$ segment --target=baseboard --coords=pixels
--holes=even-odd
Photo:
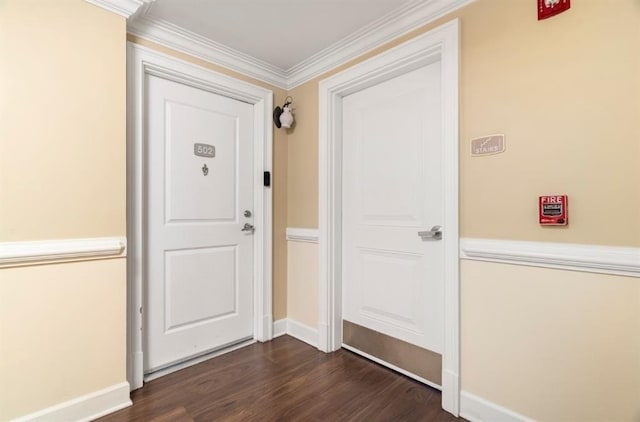
[[[282,319],[275,321],[273,324],[273,335],[272,337],[274,338],[287,334],[287,319]]]
[[[533,419],[524,416],[484,399],[467,392],[462,391],[460,395],[460,416],[472,422],[533,422]]]
[[[287,333],[293,337],[306,343],[312,346],[317,348],[318,342],[318,332],[316,328],[313,328],[292,319],[287,319]]]
[[[14,419],[14,422],[38,422],[75,421],[80,422],[91,421],[129,406],[132,404],[129,395],[129,386],[128,382],[124,382],[112,386],[44,409],[37,412]]]
[[[282,335],[287,334],[312,346],[317,348],[318,342],[318,329],[310,327],[304,324],[289,318],[286,319],[281,319],[274,322],[273,327],[274,338]]]

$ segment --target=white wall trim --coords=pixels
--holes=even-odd
[[[115,13],[128,19],[132,15],[145,3],[149,3],[155,0],[84,0],[96,6],[100,7],[109,11]]]
[[[272,189],[263,187],[263,172],[272,170],[273,155],[272,136],[272,123],[273,95],[271,91],[166,55],[133,43],[128,43],[127,56],[127,102],[128,116],[127,120],[128,226],[128,236],[131,252],[128,264],[128,379],[133,389],[141,387],[143,382],[143,343],[142,294],[145,277],[143,261],[144,221],[143,199],[145,195],[144,120],[145,79],[147,75],[153,75],[239,100],[253,105],[254,127],[254,215],[255,219],[253,272],[254,288],[254,338],[258,341],[269,341],[272,337]]]
[[[298,339],[314,347],[318,347],[318,330],[295,320],[289,318],[287,321],[287,333],[293,337]]]
[[[325,73],[347,62],[443,16],[467,5],[475,0],[414,0],[400,6],[384,16],[321,51],[306,59],[287,70],[287,88],[291,89]]]
[[[496,404],[467,392],[463,391],[460,394],[460,416],[472,422],[533,422],[533,420]]]
[[[640,248],[541,242],[464,238],[460,242],[461,259],[463,259],[542,267],[559,269],[640,277]]]
[[[121,237],[107,238],[65,239],[16,242],[0,242],[0,268],[59,262],[64,262],[122,257],[126,256],[126,239]]]
[[[318,229],[298,228],[286,228],[286,240],[289,241],[299,242],[314,243],[318,243]]]
[[[444,327],[443,368],[443,385],[442,404],[444,409],[457,416],[459,409],[459,282],[458,188],[458,77],[459,25],[457,20],[453,20],[428,32],[321,81],[319,87],[319,276],[318,280],[319,314],[319,349],[328,352],[336,350],[342,345],[341,225],[342,199],[341,187],[342,115],[342,97],[402,74],[439,60],[441,64],[442,108],[442,127],[443,149],[441,159],[443,163],[444,221],[445,235],[442,241],[445,255]]]
[[[76,421],[78,422],[91,421],[129,406],[132,404],[129,395],[130,388],[128,382],[123,382],[95,392],[75,398],[71,400],[52,406],[31,414],[23,416],[12,420],[15,422],[39,422],[62,421]]]
[[[287,319],[285,318],[286,319],[281,319],[274,322],[273,325],[273,338],[279,337],[283,335],[287,334]]]
[[[273,325],[274,337],[278,337],[287,334],[314,347],[318,347],[318,330],[295,320],[290,318],[286,318],[275,321]]]
[[[285,71],[268,63],[187,30],[161,19],[151,19],[147,14],[150,8],[144,7],[130,22],[128,26],[128,32],[156,43],[224,67],[237,72],[281,88],[287,88],[287,76]]]
[[[152,7],[145,6],[129,22],[128,31],[133,34],[173,49],[228,68],[235,71],[284,89],[292,89],[345,63],[426,24],[467,5],[476,0],[412,0],[328,47],[286,70],[280,68],[163,20],[151,17],[148,12]],[[91,1],[107,1],[105,0],[87,0]]]

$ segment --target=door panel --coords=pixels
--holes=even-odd
[[[166,319],[165,333],[178,329],[187,329],[200,324],[212,322],[216,319],[235,314],[237,310],[237,297],[238,283],[236,267],[237,248],[233,246],[212,248],[192,249],[166,252],[165,257],[166,268],[165,273],[165,315]],[[215,284],[209,280],[218,280]]]
[[[442,177],[440,61],[352,94],[343,99],[343,257],[342,261],[343,317],[351,340],[358,339],[359,347],[367,347],[366,339],[379,336],[357,332],[363,329],[427,350],[437,355],[442,353],[444,318],[443,242],[423,239],[416,233],[442,224],[444,215]],[[370,351],[376,351],[376,344],[370,343]],[[438,377],[430,381],[437,384],[441,381]]]
[[[253,240],[251,233],[241,231],[243,225],[254,221],[243,215],[244,210],[253,210],[253,107],[245,103],[154,76],[147,76],[146,109],[146,201],[145,252],[146,286],[144,308],[144,370],[148,373],[252,337],[253,331]],[[196,144],[210,145],[207,156],[196,155]]]
[[[236,134],[238,122],[237,116],[223,114],[217,111],[205,110],[193,106],[167,101],[166,106],[166,127],[165,131],[167,144],[166,169],[167,191],[165,197],[165,205],[167,212],[167,222],[187,222],[196,220],[223,221],[235,220],[236,212],[237,193],[236,182],[236,172],[239,166],[237,162],[238,138]],[[185,147],[185,143],[205,143],[208,138],[206,134],[215,132],[214,146],[217,157],[210,159],[195,156],[192,148]],[[202,167],[206,163],[211,177],[203,177]],[[215,164],[215,176],[212,168]]]
[[[422,151],[421,142],[422,122],[420,116],[421,108],[418,94],[414,92],[396,95],[390,101],[381,102],[375,98],[375,93],[366,91],[356,94],[355,99],[346,100],[348,106],[360,96],[371,97],[371,102],[365,101],[357,114],[358,123],[355,129],[360,140],[367,142],[357,142],[359,173],[357,181],[362,200],[360,216],[362,223],[373,226],[385,226],[394,225],[411,226],[422,225],[423,207],[423,192],[415,189],[416,184],[421,184],[424,176],[422,158],[417,152]],[[403,124],[400,131],[396,124]]]
[[[420,333],[419,320],[420,315],[414,312],[418,307],[414,302],[423,296],[422,285],[419,281],[423,263],[422,257],[416,254],[405,254],[360,248],[359,252],[361,259],[359,263],[361,274],[357,278],[362,284],[355,286],[356,291],[362,292],[362,296],[356,299],[362,315],[372,321],[393,325],[404,329],[408,332]],[[389,290],[389,280],[394,280],[394,288]]]

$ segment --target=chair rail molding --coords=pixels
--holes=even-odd
[[[87,2],[117,14],[126,18],[127,19],[134,14],[143,4],[148,3],[155,1],[156,0],[85,0]]]
[[[97,259],[116,258],[126,256],[126,237],[111,237],[103,238],[69,239],[11,242],[0,242],[0,268],[41,264],[45,263],[64,262]]]
[[[578,271],[640,277],[640,248],[578,244],[504,240],[490,239],[462,238],[460,242],[460,254],[462,259],[483,261]]]
[[[300,228],[286,228],[286,240],[289,241],[311,243],[318,243],[318,229]]]

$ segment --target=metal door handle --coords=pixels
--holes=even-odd
[[[246,232],[250,232],[252,235],[255,231],[255,227],[251,224],[247,223],[246,222],[241,230],[241,231]]]
[[[432,227],[430,231],[422,231],[418,232],[418,236],[419,236],[424,240],[428,239],[441,240],[442,238],[443,233],[442,231],[442,227],[438,225]]]

